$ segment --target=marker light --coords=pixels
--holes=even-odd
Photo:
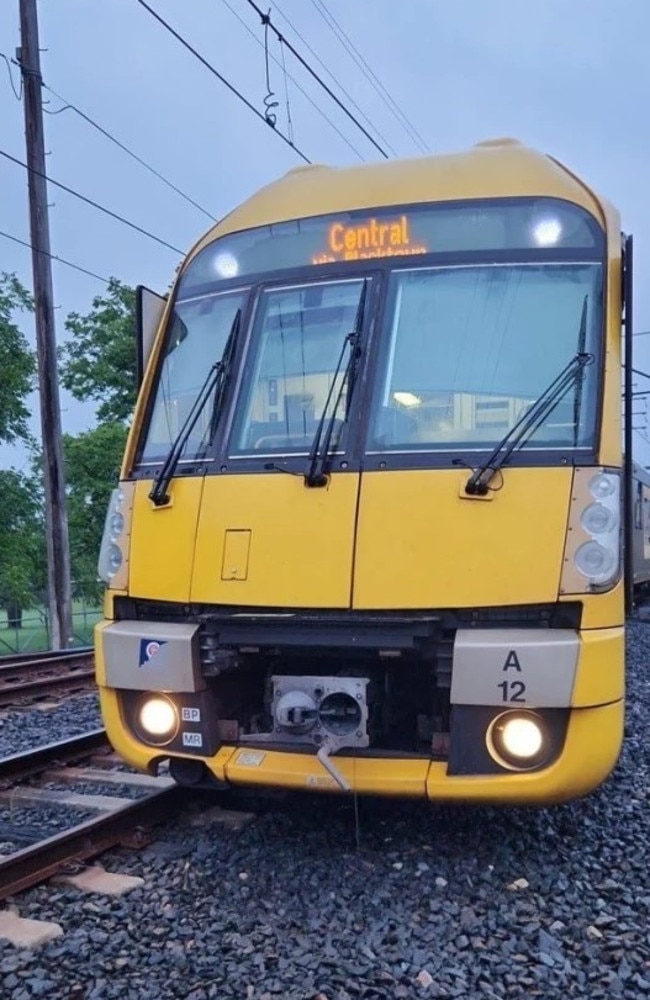
[[[543,761],[548,749],[548,741],[542,721],[532,713],[524,713],[508,712],[494,720],[488,732],[488,747],[499,762],[513,768],[522,769],[538,766]]]
[[[414,393],[403,391],[397,391],[393,393],[394,400],[404,406],[412,407],[421,405],[422,399]]]
[[[152,696],[143,703],[138,714],[138,721],[141,728],[152,741],[161,742],[167,741],[175,735],[178,724],[177,712],[172,703],[166,699],[158,696]]]
[[[239,272],[239,264],[236,258],[231,253],[219,253],[214,260],[214,268],[218,275],[223,278],[233,278],[237,276]]]
[[[551,246],[557,244],[562,233],[562,226],[558,219],[549,218],[539,222],[534,226],[533,233],[533,237],[536,243],[540,246]]]

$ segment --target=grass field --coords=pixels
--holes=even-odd
[[[27,652],[45,650],[51,648],[46,623],[46,613],[44,608],[24,609],[22,619],[22,628],[7,628],[7,617],[4,609],[0,609],[0,656],[16,652]],[[73,601],[73,641],[71,645],[88,645],[92,643],[92,633],[94,624],[102,617],[102,609],[98,607],[90,607],[79,601]]]

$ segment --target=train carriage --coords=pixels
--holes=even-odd
[[[139,289],[140,391],[118,488],[111,501],[99,565],[106,589],[105,618],[96,629],[97,679],[108,736],[129,764],[152,772],[165,760],[179,783],[268,786],[476,801],[545,803],[570,799],[598,787],[616,763],[624,730],[624,606],[632,588],[632,533],[624,544],[624,510],[631,509],[630,463],[623,460],[620,395],[624,315],[630,324],[631,240],[621,236],[618,212],[561,163],[511,140],[496,140],[457,154],[347,168],[301,167],[255,194],[205,235],[184,260],[168,297]]]

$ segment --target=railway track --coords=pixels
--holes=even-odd
[[[0,760],[0,818],[7,814],[7,819],[0,819],[0,841],[18,848],[0,858],[0,900],[39,883],[56,874],[60,874],[115,846],[141,847],[150,841],[147,829],[175,814],[187,796],[170,778],[128,773],[109,769],[116,762],[103,729],[97,730]],[[28,810],[37,817],[39,810],[53,809],[63,812],[71,819],[65,828],[54,833],[39,825],[38,818],[26,825],[23,818],[12,824],[12,815],[17,810]],[[105,788],[108,784],[118,790],[116,795],[96,794],[97,785]],[[139,797],[133,798],[118,794],[120,789],[137,789]],[[94,813],[80,822],[73,822],[79,811]],[[66,790],[65,785],[78,789],[82,784],[84,791]],[[34,783],[35,779],[51,787],[41,787]]]
[[[0,657],[0,707],[8,705],[32,701],[47,695],[58,695],[90,689],[94,684],[94,660],[92,647],[80,647],[73,650],[18,654]]]

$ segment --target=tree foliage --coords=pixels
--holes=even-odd
[[[9,443],[28,438],[27,419],[30,413],[24,400],[32,388],[36,366],[35,359],[26,339],[14,321],[15,312],[33,311],[33,300],[14,274],[1,273],[0,278],[0,440]]]
[[[64,451],[66,466],[68,517],[70,541],[71,565],[75,593],[90,600],[97,599],[102,587],[97,583],[97,564],[106,511],[111,491],[117,485],[122,456],[126,442],[127,429],[122,422],[113,421],[101,424],[91,430],[73,437],[64,434]]]
[[[13,470],[0,470],[0,550],[2,557],[0,573],[0,602],[3,606],[16,605],[27,607],[37,604],[46,582],[45,538],[42,505],[37,480]]]
[[[112,277],[105,295],[96,297],[88,314],[70,313],[66,321],[66,329],[73,336],[60,348],[61,382],[77,400],[83,401],[92,400],[99,404],[97,414],[99,422],[128,421],[135,405],[136,387],[135,291]]]

